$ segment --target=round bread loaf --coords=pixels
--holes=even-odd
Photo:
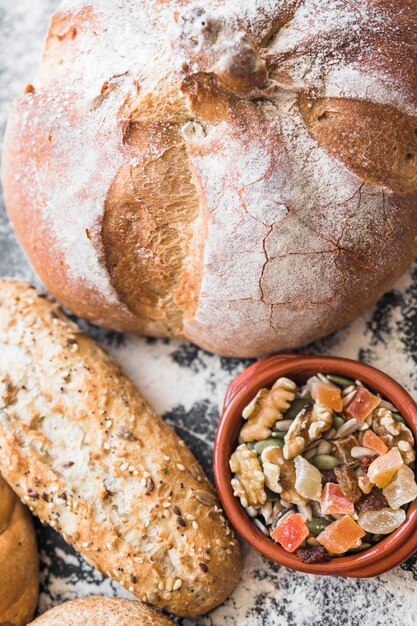
[[[135,601],[118,598],[111,598],[96,596],[92,596],[67,602],[51,609],[35,620],[31,624],[38,626],[173,626],[173,622],[161,613],[152,608]]]
[[[39,577],[37,549],[35,534],[30,515],[28,511],[9,487],[0,476],[0,626],[25,626],[33,616],[37,604]],[[2,384],[0,388],[3,398],[8,392],[6,384]]]
[[[202,4],[172,0],[67,0],[51,20],[42,66],[37,78],[13,104],[7,131],[4,159],[4,182],[8,209],[19,239],[47,288],[75,313],[101,325],[151,335],[185,337],[203,347],[227,355],[253,356],[302,344],[338,328],[372,305],[403,271],[416,254],[417,214],[417,12],[415,0],[280,0],[213,0]]]

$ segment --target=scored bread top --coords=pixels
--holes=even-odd
[[[299,345],[338,328],[372,304],[412,260],[416,252],[417,160],[417,16],[412,0],[279,0],[214,0],[210,3],[176,0],[67,0],[51,20],[40,74],[12,106],[5,143],[3,169],[7,206],[19,238],[46,287],[74,312],[97,323],[144,334],[184,336],[203,347],[226,355],[253,356]]]
[[[220,508],[214,491],[197,462],[182,440],[157,416],[111,358],[62,313],[59,307],[26,283],[0,279],[0,379],[4,405],[0,412],[0,470],[6,480],[35,514],[54,528],[88,560],[141,599],[179,615],[195,615],[204,613],[224,600],[234,588],[240,574],[240,556],[238,543]]]
[[[37,548],[35,534],[30,514],[10,488],[0,476],[0,626],[25,626],[32,617],[35,611],[38,596],[39,574]]]
[[[118,598],[110,598],[95,596],[90,596],[80,599],[66,602],[49,610],[31,623],[37,626],[161,626],[173,626],[173,622],[156,610],[135,601]]]

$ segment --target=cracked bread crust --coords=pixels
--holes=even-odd
[[[208,10],[187,1],[122,1],[116,11],[111,0],[67,0],[52,19],[46,42],[44,60],[37,79],[13,105],[7,131],[3,167],[7,206],[18,236],[46,287],[77,314],[109,327],[146,334],[185,337],[207,349],[227,355],[254,356],[299,345],[337,329],[372,305],[412,261],[417,251],[417,13],[414,0],[366,0],[358,5],[347,0],[213,1]]]
[[[157,416],[109,356],[65,317],[59,307],[26,283],[2,279],[0,284],[0,377],[14,393],[8,393],[0,413],[0,471],[11,487],[39,518],[53,527],[85,558],[140,599],[177,615],[192,616],[203,614],[226,599],[237,583],[240,573],[240,553],[238,543],[218,504],[216,494],[199,465],[182,440]]]
[[[175,623],[155,610],[138,602],[119,598],[111,598],[90,596],[80,599],[66,602],[49,610],[32,622],[29,626],[78,626],[171,626]]]
[[[35,611],[38,597],[39,575],[37,548],[35,534],[30,514],[5,482],[0,476],[0,619],[0,626],[25,626],[32,617]],[[3,385],[3,398],[5,397]]]

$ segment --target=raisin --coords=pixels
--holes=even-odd
[[[331,556],[323,546],[315,546],[311,547],[302,548],[298,549],[296,553],[302,562],[309,564],[314,563],[326,562],[331,560]]]
[[[375,486],[370,493],[366,495],[364,494],[362,498],[357,502],[356,507],[358,511],[377,511],[382,509],[388,507],[388,503],[385,497],[380,489]]]
[[[366,473],[371,463],[377,458],[378,458],[378,455],[370,455],[366,456],[363,456],[359,458],[359,463],[361,470],[365,471]]]
[[[322,472],[323,479],[323,483],[324,485],[328,483],[337,483],[337,478],[335,473],[334,470],[327,470]]]

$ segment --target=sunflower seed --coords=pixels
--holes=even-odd
[[[337,430],[335,434],[335,438],[342,438],[352,433],[356,430],[358,429],[359,424],[356,418],[352,418],[346,422]]]

